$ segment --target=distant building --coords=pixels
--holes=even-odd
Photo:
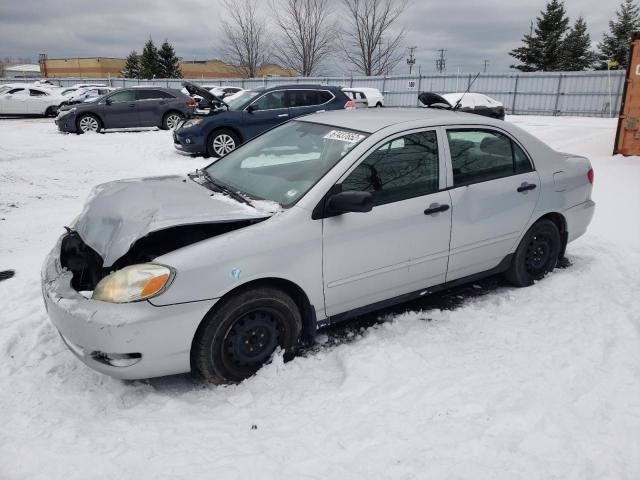
[[[21,65],[14,65],[4,66],[2,69],[2,76],[9,78],[41,78],[40,66],[36,64],[23,64]]]
[[[40,60],[40,69],[42,76],[50,78],[63,77],[97,78],[120,77],[126,63],[125,59],[100,57],[51,59],[45,57]],[[220,60],[195,60],[180,62],[183,78],[198,79],[227,78],[240,77],[239,72],[232,66]],[[296,72],[290,69],[286,69],[274,64],[267,64],[260,72],[259,76],[269,75],[274,76],[295,76]]]

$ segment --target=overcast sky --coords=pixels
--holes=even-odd
[[[151,36],[158,44],[166,38],[175,46],[178,56],[188,59],[220,58],[221,23],[224,13],[220,0],[0,0],[0,57],[26,57],[36,61],[39,53],[47,53],[50,58],[85,56],[125,57],[134,48],[140,52],[145,41]],[[529,28],[530,22],[544,6],[546,0],[413,0],[397,25],[406,29],[405,46],[417,46],[417,65],[421,65],[423,71],[434,71],[438,48],[446,48],[447,72],[481,70],[484,58],[489,60],[489,70],[506,71],[514,61],[507,52],[520,45],[522,36]],[[601,37],[620,2],[612,0],[566,0],[566,6],[572,22],[580,14],[586,19],[594,46]],[[332,68],[332,73],[349,73],[348,64]],[[407,72],[406,64],[400,64],[394,73]]]

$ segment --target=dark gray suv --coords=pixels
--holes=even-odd
[[[196,104],[192,98],[175,89],[156,87],[136,87],[119,89],[85,103],[61,108],[55,121],[60,131],[76,133],[97,132],[106,129],[130,128],[139,127],[159,127],[163,129],[171,129],[176,127],[179,122],[193,114]]]

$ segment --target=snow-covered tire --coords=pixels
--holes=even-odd
[[[278,346],[288,353],[294,353],[302,327],[301,314],[295,302],[286,294],[278,289],[267,287],[259,287],[242,291],[226,300],[207,314],[197,331],[191,349],[191,366],[208,381],[216,384],[237,383],[251,376],[269,360]]]
[[[562,242],[559,231],[555,223],[550,220],[543,219],[536,222],[526,233],[513,256],[511,264],[505,275],[508,281],[518,287],[526,287],[541,279],[553,270],[558,263]]]
[[[221,157],[229,153],[239,146],[240,141],[237,135],[232,131],[228,129],[220,129],[211,133],[208,138],[207,145],[207,154],[212,157]]]
[[[175,111],[170,111],[165,114],[162,120],[161,129],[166,130],[172,130],[176,128],[180,122],[184,119],[184,115],[179,112]]]
[[[77,131],[79,134],[91,132],[99,132],[102,127],[100,119],[96,115],[90,114],[85,114],[80,116],[77,120]]]
[[[44,114],[44,117],[55,117],[57,114],[58,107],[51,106],[47,108]]]

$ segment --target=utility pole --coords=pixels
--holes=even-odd
[[[445,52],[448,50],[442,49],[441,49],[437,51],[441,52],[440,53],[439,58],[436,59],[436,68],[440,74],[441,73],[445,70],[446,70],[446,63]]]
[[[409,67],[409,75],[411,75],[413,66],[416,62],[414,55],[414,51],[418,48],[415,46],[411,46],[413,47],[409,47],[409,56],[406,60],[406,62]]]
[[[489,64],[489,60],[488,59],[484,59],[484,70],[485,74],[487,70],[487,65]]]

